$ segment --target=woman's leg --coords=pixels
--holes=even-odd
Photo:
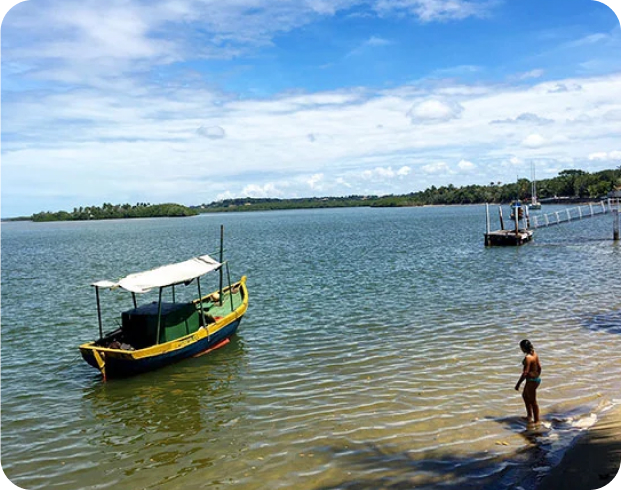
[[[528,387],[528,383],[527,381],[523,390],[522,395],[527,413],[527,420],[530,421],[533,419],[533,414],[531,402],[529,394],[527,387]]]
[[[536,397],[536,391],[539,385],[539,383],[532,381],[527,381],[525,385],[524,391],[524,395],[525,403],[528,403],[527,412],[532,415],[534,422],[539,422],[539,409]]]

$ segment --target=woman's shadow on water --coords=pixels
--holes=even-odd
[[[351,447],[343,448],[333,447],[327,448],[333,458],[339,459],[342,469],[341,474],[351,474],[353,469],[360,476],[345,478],[336,484],[318,487],[317,490],[375,490],[380,488],[390,490],[410,490],[414,488],[427,490],[438,489],[456,490],[460,489],[475,490],[504,490],[521,486],[526,489],[533,486],[523,480],[522,471],[525,465],[532,460],[532,448],[528,445],[507,453],[495,454],[486,451],[473,453],[466,456],[454,454],[449,450],[434,450],[416,454],[406,451],[394,451],[389,444],[384,446],[374,443],[360,443],[355,449]]]
[[[589,413],[588,407],[578,407],[566,412],[553,410],[542,417],[542,422],[537,426],[527,423],[525,417],[515,416],[485,418],[501,425],[506,429],[523,437],[525,444],[511,451],[495,454],[491,451],[478,452],[466,455],[456,454],[448,450],[430,450],[421,454],[407,451],[395,451],[391,446],[372,443],[361,443],[353,447],[330,447],[322,449],[330,454],[331,458],[338,460],[346,473],[348,468],[363,476],[347,478],[335,485],[316,487],[322,490],[344,489],[349,490],[373,490],[380,488],[391,490],[428,489],[440,488],[449,490],[468,489],[504,490],[520,486],[524,489],[535,488],[545,472],[541,471],[556,463],[552,450],[555,432],[566,429],[572,429],[571,421],[579,414]]]

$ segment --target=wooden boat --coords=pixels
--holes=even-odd
[[[245,275],[236,283],[231,285],[228,270],[229,284],[225,289],[222,282],[223,263],[215,260],[206,254],[180,263],[168,265],[144,272],[132,274],[116,282],[102,281],[93,283],[96,293],[99,328],[99,339],[79,346],[83,359],[102,373],[104,380],[113,377],[124,377],[156,369],[183,359],[204,354],[227,343],[237,330],[248,305],[248,295]],[[121,289],[131,293],[134,307],[122,312],[120,327],[109,333],[103,334],[100,294],[101,288],[110,289]],[[215,270],[220,272],[220,289],[205,296],[201,296],[200,277]],[[198,298],[185,302],[175,302],[175,287],[195,283],[198,289]],[[159,301],[137,306],[136,294],[145,293],[154,289],[159,289]],[[168,288],[172,290],[172,302],[163,301],[163,291]]]

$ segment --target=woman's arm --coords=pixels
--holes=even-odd
[[[530,371],[530,367],[532,362],[532,359],[528,358],[531,356],[527,356],[525,359],[523,372],[522,373],[515,387],[515,390],[519,390],[521,383],[525,380],[527,376]]]

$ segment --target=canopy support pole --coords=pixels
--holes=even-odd
[[[159,289],[158,316],[157,327],[157,336],[155,344],[159,344],[160,334],[161,320],[162,300],[162,293],[163,289],[161,286]]]
[[[206,326],[205,315],[204,316],[203,305],[202,296],[200,282],[200,277],[198,277],[197,280],[198,291],[199,299],[199,308],[201,317],[201,321],[198,323]]]
[[[231,311],[234,312],[233,291],[232,293],[231,281],[230,272],[228,262],[226,262],[227,275],[228,279],[229,292],[230,294]]]
[[[103,337],[102,321],[101,314],[100,300],[99,293],[99,287],[95,286],[96,295],[97,309],[98,319],[99,331],[100,339],[104,338]]]
[[[133,291],[132,293],[132,297],[134,308],[137,308],[137,304],[136,295]]]
[[[224,227],[225,226],[221,225],[220,246],[220,254],[219,258],[220,266],[219,284],[220,306],[222,306],[223,302],[222,293],[223,295],[223,271],[222,267],[223,259],[223,247],[224,231]]]

